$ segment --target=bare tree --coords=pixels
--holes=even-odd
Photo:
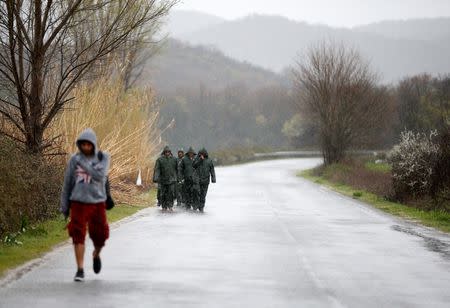
[[[337,163],[344,158],[347,149],[365,143],[370,133],[377,129],[382,121],[386,106],[384,89],[376,87],[376,75],[370,71],[369,65],[362,58],[356,50],[332,43],[322,43],[316,47],[311,48],[304,59],[298,62],[298,66],[294,71],[294,83],[297,95],[297,102],[302,112],[306,112],[317,123],[319,130],[320,142],[325,164]]]
[[[0,85],[3,90],[0,94],[0,113],[6,124],[0,132],[23,143],[31,153],[41,153],[52,144],[52,139],[44,141],[44,133],[60,110],[73,99],[70,92],[87,74],[92,68],[129,41],[133,35],[145,26],[165,16],[176,0],[20,0],[0,0]]]
[[[145,68],[145,66],[148,60],[160,51],[162,45],[161,43],[165,40],[164,36],[160,38],[156,38],[156,35],[159,34],[161,20],[156,20],[150,24],[143,27],[134,33],[130,40],[119,50],[118,55],[120,66],[120,76],[123,81],[124,89],[127,90],[134,86],[141,76]]]

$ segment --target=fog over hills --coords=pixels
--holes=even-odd
[[[355,27],[352,29],[357,31],[369,33],[378,34],[388,38],[397,39],[424,40],[428,41],[433,40],[448,39],[450,36],[450,17],[442,17],[442,18],[403,20],[396,20],[384,21],[376,23]]]
[[[140,79],[142,83],[146,84],[150,82],[160,94],[164,94],[175,91],[181,88],[196,88],[203,86],[213,90],[221,89],[238,84],[245,86],[252,89],[282,83],[282,78],[277,74],[248,63],[239,61],[225,56],[222,52],[214,49],[202,46],[192,46],[174,39],[168,39],[159,54],[153,57],[147,64]]]
[[[358,27],[352,29],[342,28],[334,28],[323,25],[314,25],[294,21],[278,16],[267,16],[255,15],[232,21],[224,21],[205,14],[199,14],[192,12],[178,12],[171,17],[171,29],[173,37],[193,44],[213,46],[224,52],[224,54],[241,61],[246,61],[277,72],[294,64],[296,59],[310,46],[324,40],[331,40],[344,43],[359,49],[366,58],[371,61],[373,68],[382,75],[382,80],[388,82],[397,80],[405,76],[425,72],[436,74],[442,74],[450,72],[450,26],[450,18],[443,18],[401,21],[390,21]],[[197,29],[190,32],[181,30],[190,28],[186,24],[197,25]]]

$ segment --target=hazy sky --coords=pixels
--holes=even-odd
[[[179,9],[200,11],[212,14],[228,19],[232,19],[248,15],[253,13],[277,15],[282,15],[295,20],[326,24],[334,26],[344,26],[348,27],[356,25],[365,24],[387,19],[402,19],[443,16],[450,16],[450,0],[181,0],[177,7]]]

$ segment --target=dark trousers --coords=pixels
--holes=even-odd
[[[184,183],[183,184],[183,200],[187,209],[195,208],[196,203],[198,198],[197,199],[197,194],[196,192],[194,183],[192,179],[185,179]]]
[[[160,186],[161,194],[161,198],[162,208],[165,209],[172,208],[175,197],[175,183],[171,183],[173,184],[161,184]]]
[[[208,192],[209,183],[200,183],[199,188],[199,202],[198,209],[203,210],[205,206],[207,192]]]
[[[157,187],[157,206],[161,206],[162,202],[161,191],[161,184],[158,184]]]
[[[185,202],[183,198],[183,185],[181,183],[177,183],[175,184],[177,204],[180,205]]]

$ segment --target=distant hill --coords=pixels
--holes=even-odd
[[[145,68],[142,76],[140,79],[142,84],[151,83],[159,93],[167,93],[172,92],[178,88],[197,88],[201,85],[211,89],[222,89],[226,87],[238,84],[242,84],[251,89],[281,83],[281,77],[273,72],[265,70],[248,63],[240,62],[234,59],[227,57],[221,52],[211,48],[199,46],[195,47],[185,43],[173,39],[169,39],[159,54],[152,58]]]
[[[163,32],[175,37],[188,33],[192,32],[214,25],[218,24],[225,21],[225,20],[219,17],[212,15],[194,11],[176,10],[171,11],[166,24],[164,27]]]
[[[450,36],[450,17],[444,17],[440,18],[415,19],[407,20],[394,20],[375,23],[362,26],[354,27],[353,30],[361,32],[371,33],[381,35],[387,38],[398,39],[421,40],[425,40],[429,41],[433,40],[448,39]]]
[[[311,45],[324,40],[342,41],[347,44],[358,48],[366,58],[372,62],[374,69],[378,71],[386,82],[398,80],[406,75],[410,75],[425,72],[436,74],[450,72],[450,35],[445,37],[445,30],[441,30],[438,39],[423,40],[424,33],[417,35],[418,39],[410,39],[412,33],[406,33],[400,38],[391,38],[380,29],[388,27],[372,25],[355,29],[335,28],[292,21],[283,17],[255,15],[232,21],[226,21],[189,33],[185,33],[176,37],[192,44],[215,46],[226,55],[241,61],[246,61],[274,71],[280,71],[293,64],[298,57]],[[402,25],[400,28],[408,29],[409,26]],[[432,24],[431,19],[428,23]]]

